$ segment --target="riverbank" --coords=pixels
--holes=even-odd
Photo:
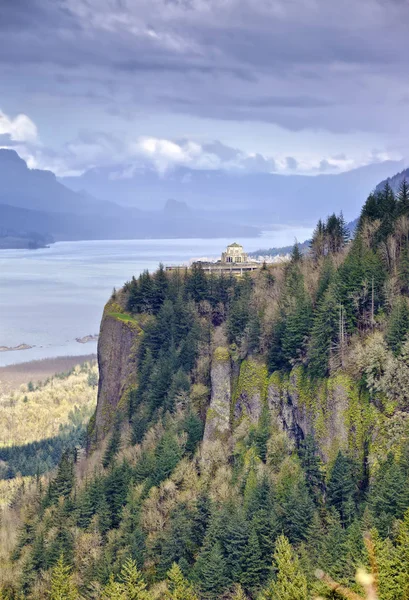
[[[67,372],[77,365],[97,359],[95,354],[87,354],[89,355],[69,356],[64,356],[53,358],[49,358],[0,367],[0,394],[9,392],[18,388],[23,384],[26,384],[31,381],[34,384],[44,380],[58,373]]]

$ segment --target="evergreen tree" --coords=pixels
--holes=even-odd
[[[382,463],[378,472],[370,488],[369,497],[369,503],[372,509],[376,524],[381,535],[388,535],[394,519],[399,519],[403,517],[405,510],[409,503],[409,491],[407,485],[407,480],[403,469],[396,461],[392,453],[389,453],[387,459]]]
[[[329,506],[333,506],[338,512],[340,516],[341,523],[344,527],[350,523],[355,509],[354,495],[355,491],[355,485],[350,461],[339,451],[329,477],[327,492],[327,501]]]
[[[283,369],[287,364],[282,351],[282,343],[285,331],[285,322],[283,317],[280,317],[273,326],[273,330],[269,345],[267,359],[268,369],[270,373]]]
[[[49,600],[79,600],[79,593],[73,581],[71,573],[71,568],[65,564],[63,555],[61,555],[52,571],[51,578],[51,585],[49,595]]]
[[[326,254],[326,230],[324,225],[321,219],[320,219],[317,224],[312,236],[312,239],[310,243],[311,254],[316,261],[318,260]]]
[[[298,557],[293,550],[288,540],[285,536],[279,536],[277,540],[274,555],[274,567],[277,573],[276,579],[272,580],[267,589],[262,592],[259,600],[307,600],[308,596],[307,579],[301,568]]]
[[[67,451],[62,456],[55,479],[51,482],[49,490],[49,498],[50,502],[54,502],[58,500],[58,498],[62,497],[66,498],[71,494],[74,483],[74,477],[73,462],[71,453]]]
[[[120,417],[118,413],[114,423],[113,431],[104,455],[102,461],[104,468],[107,468],[111,463],[118,452],[120,447],[121,435],[121,428]]]
[[[169,571],[167,575],[169,592],[164,596],[169,600],[199,600],[192,586],[185,578],[179,566],[175,562]]]
[[[128,600],[128,599],[125,587],[122,583],[115,581],[114,577],[111,573],[108,584],[104,587],[102,595],[100,600]]]
[[[248,541],[244,549],[241,554],[241,573],[239,578],[239,582],[247,592],[253,592],[259,588],[262,582],[263,572],[262,556],[256,531],[252,529],[248,538]]]
[[[313,377],[323,377],[327,374],[329,361],[332,349],[338,340],[339,330],[339,305],[336,299],[334,286],[330,286],[326,293],[322,302],[318,308],[314,318],[309,346],[309,371]]]
[[[212,544],[205,544],[199,556],[195,567],[197,584],[199,588],[201,597],[206,600],[215,600],[220,596],[227,586],[229,582],[226,575],[226,566],[222,551],[219,542]]]
[[[147,586],[143,579],[142,573],[138,569],[136,564],[132,559],[128,559],[124,564],[121,570],[120,577],[119,577],[125,592],[125,596],[127,600],[151,600],[151,596],[147,590]]]
[[[401,215],[409,216],[409,186],[407,182],[406,178],[404,178],[401,183],[398,191],[397,198],[397,212],[398,216],[403,216]]]
[[[402,297],[398,297],[395,302],[390,315],[386,336],[386,340],[389,346],[396,355],[400,353],[404,341],[406,336],[409,331],[409,307],[406,299]]]
[[[291,254],[291,262],[294,264],[301,262],[302,258],[302,255],[299,247],[299,243],[296,240],[293,246]]]
[[[237,584],[234,589],[233,595],[231,599],[232,600],[248,600],[248,598],[245,593],[243,589],[240,584]]]
[[[165,300],[167,296],[168,290],[168,280],[164,268],[163,264],[161,263],[154,277],[152,299],[152,307],[154,314],[158,313]]]
[[[323,475],[323,465],[318,453],[318,448],[313,436],[309,433],[300,445],[299,452],[301,463],[305,473],[307,486],[312,497],[317,504],[321,503],[324,486]]]
[[[187,283],[187,290],[190,295],[195,302],[200,302],[206,299],[207,294],[208,290],[208,283],[206,275],[201,264],[199,263],[193,263],[190,274]]]

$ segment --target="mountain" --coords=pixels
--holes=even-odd
[[[359,211],[362,201],[380,180],[392,175],[402,168],[402,162],[386,161],[334,175],[321,174],[314,176],[267,174],[263,173],[241,174],[222,171],[179,168],[164,174],[159,174],[153,168],[135,169],[128,165],[91,169],[79,177],[64,178],[60,180],[67,186],[76,191],[84,190],[96,197],[106,200],[114,200],[124,206],[160,208],[169,197],[185,202],[209,217],[250,224],[265,228],[273,224],[281,223],[314,224],[322,215],[343,210],[347,219],[353,219]]]
[[[199,237],[256,237],[259,233],[259,229],[253,226],[219,219],[213,221],[210,215],[205,218],[199,218],[197,212],[178,202],[167,204],[163,210],[140,210],[136,208],[120,206],[114,202],[96,199],[86,191],[75,192],[59,182],[52,172],[29,169],[24,161],[13,150],[0,150],[0,222],[2,227],[24,233],[33,232],[50,235],[58,240],[103,239],[168,238]]]
[[[387,178],[379,183],[376,187],[376,191],[381,191],[384,187],[387,182],[389,183],[395,194],[397,193],[401,184],[403,180],[409,181],[409,168],[408,168],[392,176]]]

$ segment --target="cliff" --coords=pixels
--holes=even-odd
[[[138,320],[124,312],[121,306],[111,300],[106,306],[102,318],[98,343],[98,351],[99,379],[97,409],[93,420],[90,426],[90,438],[95,442],[101,440],[108,432],[112,426],[114,415],[125,407],[127,394],[136,384],[137,371],[136,366],[136,353],[142,329]]]

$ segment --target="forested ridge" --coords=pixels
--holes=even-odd
[[[268,266],[242,278],[206,275],[198,265],[182,272],[146,272],[112,294],[105,313],[138,333],[134,359],[136,381],[119,400],[104,440],[96,442],[96,419],[90,421],[88,457],[66,451],[53,478],[39,481],[9,508],[2,524],[18,526],[18,542],[1,568],[2,598],[22,599],[221,600],[297,600],[378,595],[381,600],[409,598],[409,189],[404,180],[396,196],[388,184],[366,200],[352,241],[341,213],[318,223],[307,256],[301,255],[296,244],[288,264]],[[230,389],[228,412],[214,390],[217,386],[228,395]]]

